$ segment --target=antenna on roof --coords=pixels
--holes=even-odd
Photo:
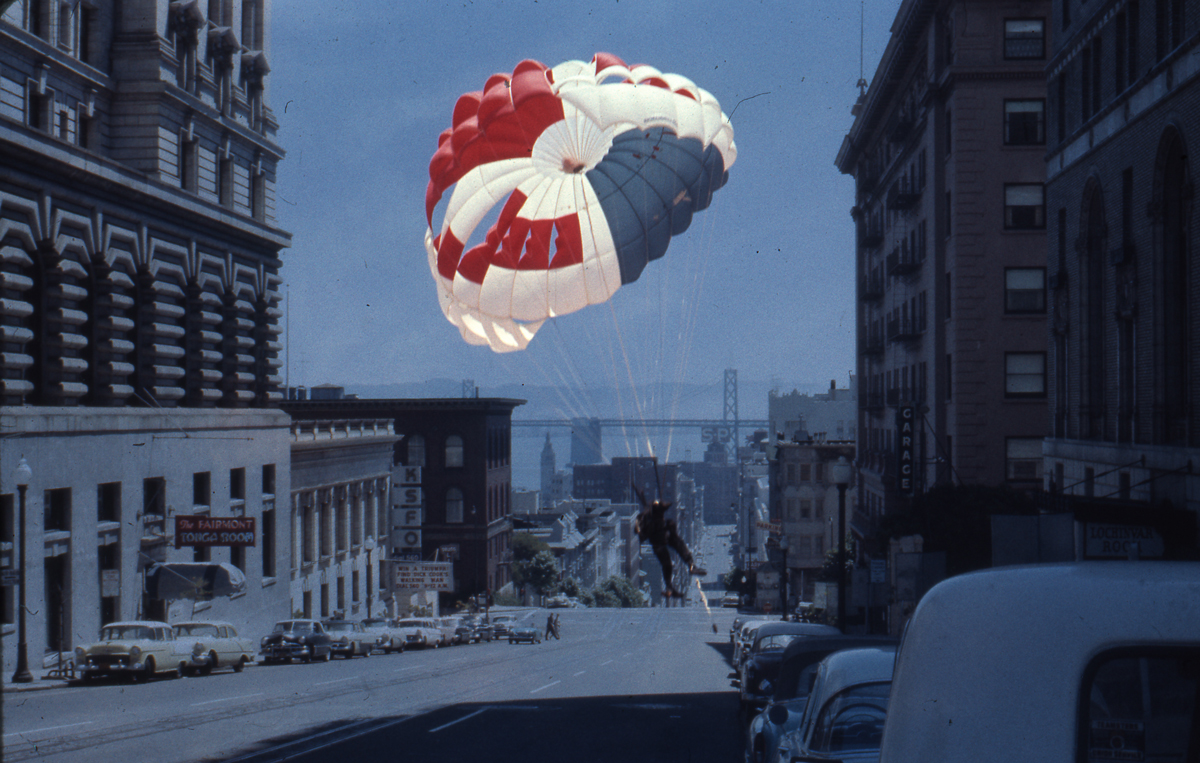
[[[865,0],[860,0],[860,77],[857,83],[856,83],[860,90],[860,97],[865,96],[865,92],[868,86],[868,84],[865,78],[864,63],[865,33]]]

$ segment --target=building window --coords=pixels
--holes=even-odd
[[[99,522],[113,522],[120,521],[121,499],[121,482],[99,484],[97,488],[97,518]]]
[[[1005,21],[1005,37],[1004,46],[1005,58],[1010,60],[1033,59],[1041,59],[1045,57],[1045,24],[1044,19],[1010,19]]]
[[[446,523],[462,523],[464,502],[462,491],[457,488],[448,488],[446,495]]]
[[[952,208],[952,191],[945,191],[945,218],[944,235],[948,238],[952,232],[952,224],[951,220]]]
[[[199,141],[195,139],[181,138],[179,146],[179,167],[178,172],[181,189],[193,192],[197,191],[198,181]]]
[[[425,443],[424,438],[420,435],[410,435],[406,440],[406,452],[404,464],[407,466],[425,466],[426,457],[425,454]]]
[[[1044,397],[1046,393],[1046,376],[1045,372],[1046,360],[1045,353],[1005,353],[1006,397]]]
[[[211,477],[210,472],[193,473],[193,505],[197,507],[203,507],[207,508],[211,502]]]
[[[1005,313],[1044,313],[1046,309],[1046,281],[1045,268],[1005,268]]]
[[[245,467],[230,469],[230,497],[231,501],[240,501],[245,499]]]
[[[447,437],[445,447],[445,465],[447,468],[460,467],[464,466],[464,452],[463,441],[461,437],[457,435],[451,435]]]
[[[802,499],[799,501],[800,509],[800,519],[807,520],[811,518],[812,514],[812,499]]]
[[[1004,189],[1005,197],[1005,228],[1021,230],[1036,229],[1045,229],[1044,184],[1006,184]]]
[[[1030,482],[1040,482],[1042,478],[1042,437],[1008,437],[1006,441],[1006,477],[1009,481]]]
[[[217,175],[217,185],[218,203],[225,208],[232,208],[234,195],[234,167],[233,160],[229,158],[218,158],[216,165]]]
[[[1045,99],[1033,100],[1004,100],[1004,126],[1005,144],[1010,145],[1040,145],[1045,143]]]
[[[276,487],[276,467],[273,463],[262,466],[262,492],[264,496],[274,496]]]
[[[60,488],[44,491],[44,531],[48,532],[55,531],[70,531],[71,493],[71,488]]]
[[[947,352],[946,356],[945,367],[946,371],[945,388],[945,399],[949,402],[952,398],[953,387],[952,364],[952,354]]]

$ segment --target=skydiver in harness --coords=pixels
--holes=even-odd
[[[668,548],[673,548],[687,566],[691,575],[705,575],[706,571],[696,566],[692,554],[678,533],[676,520],[666,518],[665,514],[672,504],[658,500],[648,503],[643,493],[634,486],[634,490],[643,508],[635,520],[634,528],[641,541],[649,543],[662,568],[664,579],[664,597],[682,597],[681,593],[675,589],[672,580],[673,565]]]

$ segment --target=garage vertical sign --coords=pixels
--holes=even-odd
[[[898,407],[896,415],[897,439],[897,468],[896,491],[899,496],[913,496],[915,488],[915,406],[906,405]]]
[[[392,508],[391,525],[391,551],[390,558],[397,560],[412,561],[422,561],[423,489],[421,485],[421,467],[398,466],[398,478],[394,486],[396,498]]]

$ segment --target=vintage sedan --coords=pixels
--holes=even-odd
[[[837,628],[823,624],[784,622],[777,621],[764,624],[756,631],[754,640],[751,645],[743,654],[743,659],[739,669],[739,699],[743,706],[754,707],[764,705],[772,693],[786,647],[794,640],[800,638],[824,637],[841,635]]]
[[[237,673],[254,660],[255,648],[253,640],[239,636],[235,627],[225,622],[186,621],[174,624],[177,637],[183,646],[191,644],[189,659],[181,669],[184,673],[206,675],[221,667],[230,667]]]
[[[437,648],[442,644],[443,634],[436,621],[428,618],[406,618],[396,621],[397,632],[404,641],[407,648],[415,647],[420,648]]]
[[[399,633],[391,620],[380,618],[368,618],[362,622],[364,629],[375,638],[375,647],[387,655],[393,652],[402,652],[406,646],[403,636]]]
[[[514,615],[501,614],[492,617],[493,637],[499,639],[507,636],[511,627],[517,623],[517,617]]]
[[[323,624],[331,639],[332,654],[348,659],[358,656],[369,657],[376,644],[376,637],[367,631],[361,622],[345,620],[326,620]]]
[[[841,650],[828,655],[819,664],[803,717],[797,729],[784,735],[780,742],[777,760],[782,762],[838,760],[844,763],[874,763],[878,761],[889,702],[889,695],[896,656],[896,646],[882,646]]]
[[[542,638],[542,629],[535,625],[527,623],[520,623],[511,627],[508,632],[507,637],[510,644],[526,641],[532,644],[537,644],[541,642]]]
[[[74,663],[81,680],[85,682],[102,675],[124,675],[135,679],[150,680],[156,673],[180,671],[190,659],[190,645],[179,641],[173,628],[163,621],[126,621],[107,624],[101,628],[98,641],[76,647]]]
[[[306,663],[316,660],[329,661],[332,653],[332,640],[320,621],[308,619],[294,619],[277,622],[272,632],[260,640],[260,656],[263,663],[289,662],[296,658]]]
[[[835,651],[866,646],[896,646],[899,639],[889,636],[838,636],[818,636],[792,640],[784,650],[779,671],[773,682],[773,693],[764,709],[752,718],[747,731],[745,763],[768,763],[777,750],[782,736],[798,728],[811,690],[817,667],[822,659]]]

